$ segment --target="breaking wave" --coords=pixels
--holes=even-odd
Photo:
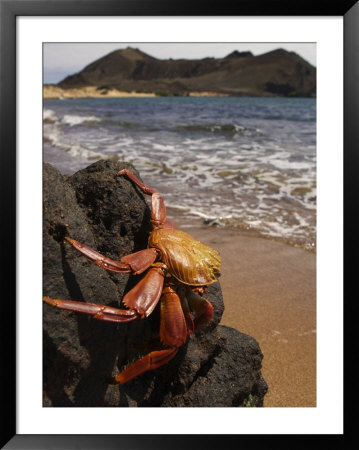
[[[284,241],[311,250],[315,249],[316,235],[316,127],[315,100],[291,99],[284,102],[280,99],[155,99],[148,100],[115,99],[56,101],[46,101],[43,116],[44,160],[53,164],[64,173],[73,173],[97,159],[119,159],[133,164],[147,183],[163,193],[169,213],[183,217],[197,218],[210,226],[228,227]],[[305,119],[297,122],[294,117]]]

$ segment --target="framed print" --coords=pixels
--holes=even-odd
[[[33,2],[1,1],[1,151],[4,253],[8,257],[2,274],[6,289],[4,341],[4,387],[2,398],[8,412],[2,440],[3,448],[38,448],[83,446],[89,448],[181,448],[203,442],[208,446],[279,436],[343,436],[343,280],[343,210],[354,211],[353,198],[358,109],[357,48],[358,5],[348,1],[330,10],[305,3],[291,10],[284,2],[269,11],[266,2],[254,2],[252,6],[198,8],[185,2],[169,6],[161,2]],[[139,252],[152,260],[139,271],[160,274],[166,290],[178,298],[178,320],[153,315],[153,323],[161,333],[165,363],[172,358],[176,365],[158,363],[159,372],[142,370],[134,357],[145,343],[136,338],[136,351],[121,358],[120,344],[137,328],[122,323],[154,312],[160,293],[146,310],[138,313],[136,300],[128,300],[124,309],[117,308],[123,293],[137,288],[130,280],[122,286],[118,272],[135,272],[131,255],[118,264],[115,236],[128,254]],[[171,229],[155,199],[152,203],[152,215],[143,199],[130,184],[131,179],[144,193],[164,196],[168,217],[204,243],[206,264],[217,273],[217,254],[207,249],[222,241],[222,293],[235,299],[247,298],[221,317],[214,277],[201,268],[202,284],[179,275],[159,243],[136,241],[151,219],[155,229]],[[258,325],[250,349],[258,357],[249,370],[255,383],[243,378],[244,393],[225,401],[231,382],[236,390],[238,379],[219,376],[240,363],[240,381],[251,355],[219,346],[238,330],[243,339],[253,339],[244,315]],[[294,85],[288,74],[264,81],[265,93],[249,89],[256,73],[257,55],[286,58],[303,74],[307,84]],[[136,67],[136,84],[105,78],[90,91],[80,81],[111,70],[104,59],[113,52]],[[223,64],[245,83],[247,91],[239,93],[228,75],[217,89],[214,84],[189,84],[189,71],[196,70],[202,83]],[[115,200],[126,196],[133,204],[130,218],[138,220],[138,229],[121,222],[114,233],[115,209],[126,208]],[[138,170],[145,187],[133,177],[109,187],[107,169]],[[92,307],[66,300],[66,291],[72,300],[102,304],[96,313],[120,317],[115,325],[90,319]],[[201,320],[223,327],[223,334],[199,334],[201,344],[195,343],[194,330]],[[297,397],[289,400],[273,380],[279,379],[285,385],[297,386]],[[200,345],[211,347],[212,359],[198,368]],[[167,337],[184,317],[181,346]],[[50,305],[87,313],[80,318],[43,304],[43,292]],[[153,370],[162,353],[155,347],[145,365]],[[101,380],[111,376],[118,381],[125,377],[126,384],[109,388]],[[146,74],[163,73],[166,66],[166,82],[152,82]],[[250,260],[247,243],[258,245],[257,260]],[[100,296],[110,283],[114,292],[111,302]],[[108,194],[97,202],[95,189],[102,184]],[[49,235],[57,242],[53,254],[44,243]],[[252,72],[237,64],[239,59],[251,59]],[[196,387],[196,402],[184,392],[189,386]],[[293,342],[275,324],[292,329]],[[99,269],[112,263],[115,276]],[[240,268],[236,264],[239,252],[247,255]],[[48,214],[63,218],[52,222],[45,226]],[[351,230],[356,221],[351,216],[345,225]],[[96,262],[95,266],[77,254],[76,250]],[[252,279],[253,291],[246,290],[246,279]],[[143,332],[152,343],[153,335],[146,327]],[[183,376],[191,381],[178,381],[183,361]],[[288,240],[282,243],[276,234],[283,232]],[[273,273],[280,280],[273,291]],[[211,401],[215,377],[218,390]],[[100,347],[107,350],[106,357],[99,357]],[[68,215],[58,206],[65,201]],[[95,218],[97,206],[105,213]],[[299,349],[292,343],[308,342]],[[231,357],[224,366],[223,353]],[[191,295],[185,286],[196,286]],[[51,318],[43,323],[43,311]],[[67,279],[66,290],[58,288]],[[164,299],[161,311],[169,309]],[[282,359],[276,365],[274,352]],[[172,386],[170,401],[166,387]],[[43,268],[43,256],[50,266]],[[351,246],[344,249],[348,258]]]

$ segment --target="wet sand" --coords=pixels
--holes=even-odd
[[[220,324],[229,326],[253,337],[258,341],[264,357],[262,363],[262,374],[269,387],[264,400],[264,407],[316,407],[316,255],[302,249],[289,246],[283,243],[255,237],[249,237],[227,230],[203,226],[182,229],[196,238],[218,250],[222,258],[222,274],[220,280],[224,299],[225,311]]]

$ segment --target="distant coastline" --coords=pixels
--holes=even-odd
[[[252,97],[316,97],[316,69],[296,53],[278,49],[255,57],[251,52],[241,52],[235,51],[223,58],[205,58],[197,60],[183,59],[174,59],[160,60],[137,49],[129,47],[125,49],[117,50],[96,60],[77,73],[69,75],[57,84],[46,85],[44,98],[71,98],[138,97],[163,97],[170,96],[189,97],[219,96]]]
[[[64,89],[55,85],[43,85],[43,99],[59,99],[82,98],[140,98],[159,97],[169,95],[164,91],[155,92],[121,91],[112,88],[108,89],[101,89],[95,86],[90,86]],[[229,95],[216,92],[204,91],[206,92],[189,92],[186,96],[195,97],[205,97],[218,96],[223,97]]]

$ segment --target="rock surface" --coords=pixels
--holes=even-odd
[[[159,327],[159,307],[148,319],[122,324],[101,322],[85,315],[58,310],[44,303],[43,310],[43,370],[44,406],[201,406],[244,406],[250,398],[253,405],[262,406],[267,386],[260,373],[262,356],[258,343],[253,338],[230,328],[219,325],[224,308],[220,284],[217,282],[209,287],[206,297],[214,306],[215,314],[213,321],[202,331],[191,336],[172,361],[157,370],[147,372],[122,386],[108,384],[108,379],[119,372],[126,365],[149,351],[145,344],[156,338]],[[150,210],[142,194],[125,178],[116,176],[116,172],[126,167],[138,174],[130,164],[99,161],[71,176],[62,176],[52,165],[44,164],[43,175],[43,283],[44,295],[56,298],[91,302],[118,307],[124,294],[136,284],[141,277],[106,272],[81,255],[63,240],[66,235],[86,244],[113,259],[119,260],[121,256],[145,248],[150,230]]]

